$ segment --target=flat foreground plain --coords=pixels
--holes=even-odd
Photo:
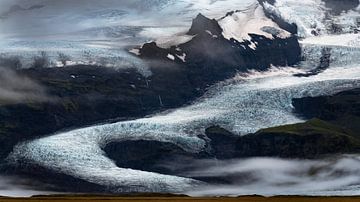
[[[217,198],[203,198],[181,197],[93,197],[77,196],[75,197],[42,197],[20,198],[0,198],[0,202],[21,202],[25,201],[36,202],[41,202],[54,201],[58,202],[79,201],[87,201],[96,202],[100,201],[115,202],[139,202],[143,201],[158,202],[166,202],[170,201],[177,202],[196,202],[200,201],[227,202],[360,202],[360,197],[312,197],[290,196],[268,197],[252,196],[248,196],[233,198],[225,198],[221,197]]]

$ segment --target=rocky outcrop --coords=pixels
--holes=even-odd
[[[200,13],[193,21],[190,29],[187,34],[190,35],[195,35],[200,34],[207,30],[208,31],[212,33],[214,35],[221,35],[223,30],[222,29],[218,23],[217,20],[213,19],[211,20],[206,17]]]
[[[342,127],[346,129],[351,131],[358,138],[360,138],[360,102],[359,104],[360,96],[360,89],[355,89],[343,92],[330,96],[312,97],[308,97],[296,99],[293,100],[293,104],[298,114],[307,118],[312,118],[317,117],[321,119]]]
[[[347,131],[320,120],[315,119],[305,123],[278,127],[261,130],[255,134],[251,134],[241,137],[237,137],[231,134],[227,131],[219,127],[214,127],[207,129],[207,135],[211,140],[211,145],[217,158],[230,158],[253,157],[264,156],[271,157],[294,158],[318,158],[324,155],[332,154],[355,153],[360,152],[360,141],[351,136],[353,135]]]
[[[172,165],[178,165],[182,164],[187,161],[197,159],[211,157],[206,152],[196,153],[190,153],[185,151],[178,146],[171,143],[154,141],[136,140],[138,141],[131,141],[113,142],[106,145],[103,149],[109,158],[113,159],[116,163],[118,167],[125,168],[129,168],[138,170],[142,170],[166,174],[174,174],[174,169]]]

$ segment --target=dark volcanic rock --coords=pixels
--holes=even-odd
[[[295,158],[317,158],[327,154],[350,153],[355,153],[360,152],[360,141],[354,138],[350,132],[342,129],[320,120],[315,119],[305,123],[278,127],[261,130],[255,134],[251,134],[241,137],[233,135],[227,131],[219,127],[214,127],[207,129],[206,135],[211,139],[210,143],[216,157],[221,159],[246,157],[265,156],[272,157]]]
[[[200,34],[204,32],[204,30],[207,30],[211,32],[212,34],[217,35],[221,35],[221,34],[223,30],[215,19],[210,19],[201,14],[197,14],[199,15],[194,19],[193,20],[192,25],[190,29],[187,34],[189,35],[193,35]]]
[[[293,104],[295,108],[297,113],[307,118],[311,118],[316,117],[334,124],[345,128],[351,131],[360,139],[360,89],[354,89],[347,91],[338,93],[332,96],[311,97],[307,97],[293,100]]]
[[[109,144],[105,146],[104,150],[109,158],[113,159],[119,167],[124,168],[130,168],[134,169],[154,172],[166,174],[173,174],[173,169],[167,165],[173,165],[182,164],[189,161],[193,159],[197,159],[208,156],[207,154],[203,153],[190,153],[185,151],[177,145],[170,143],[155,141],[137,140],[139,141],[130,141],[114,142]]]

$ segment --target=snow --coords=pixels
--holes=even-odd
[[[239,12],[235,12],[235,13],[220,20],[219,19],[219,23],[223,30],[223,35],[226,39],[230,40],[232,38],[242,43],[244,40],[251,41],[250,33],[253,34],[263,35],[267,38],[272,39],[274,38],[272,34],[264,31],[262,28],[266,27],[270,27],[275,28],[280,31],[277,37],[284,38],[290,37],[290,33],[286,31],[281,29],[277,24],[270,19],[265,16],[262,6],[258,4],[253,4],[245,10]]]
[[[249,47],[254,50],[257,48],[257,44],[252,41],[250,41],[250,43]]]
[[[186,53],[181,54],[183,55],[175,55],[181,60],[183,61],[181,62],[186,62]]]
[[[134,49],[129,50],[129,52],[135,54],[135,55],[140,56],[141,54],[140,55],[140,50],[136,48],[132,48]]]
[[[214,38],[218,38],[218,36],[213,34],[212,33],[211,31],[207,30],[206,31],[207,33]]]
[[[175,56],[171,54],[169,54],[168,53],[167,58],[174,61],[175,60]]]

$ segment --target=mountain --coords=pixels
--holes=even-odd
[[[149,62],[151,67],[155,67],[160,64],[163,64],[169,68],[182,68],[189,72],[191,78],[195,78],[192,83],[203,82],[205,85],[234,76],[238,72],[245,72],[252,69],[262,71],[269,69],[272,66],[281,66],[294,65],[300,62],[301,56],[301,49],[296,36],[281,28],[275,23],[266,17],[260,5],[257,5],[250,8],[245,14],[236,12],[229,13],[219,21],[213,19],[211,20],[200,14],[194,19],[191,27],[184,37],[188,39],[186,42],[178,44],[174,41],[175,44],[158,44],[155,42],[144,44],[137,52],[139,57]],[[239,34],[245,32],[239,36],[231,35],[235,33]],[[257,22],[252,19],[255,14]],[[243,15],[242,19],[237,15]]]

